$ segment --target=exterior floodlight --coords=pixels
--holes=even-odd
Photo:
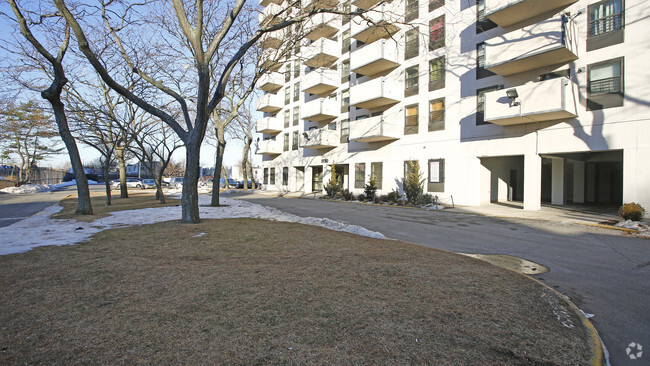
[[[309,138],[307,132],[303,132],[303,134],[302,134],[304,138],[308,140]]]
[[[519,97],[516,88],[514,88],[506,91],[506,93],[507,97],[514,100],[515,99]]]

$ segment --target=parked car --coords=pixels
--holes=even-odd
[[[156,188],[156,187],[154,179],[144,179],[142,180],[143,188],[147,189],[152,188]]]
[[[209,179],[199,182],[199,187],[204,187],[211,188],[213,184],[213,179]]]
[[[126,180],[126,184],[127,188],[144,188],[143,182],[140,179],[136,178],[127,178]],[[120,180],[113,180],[111,183],[111,188],[114,189],[118,189],[120,186]]]
[[[236,188],[238,184],[238,183],[236,180],[229,178],[227,179],[229,187],[230,188]],[[226,186],[226,182],[225,178],[221,178],[220,181],[220,188],[225,188]]]
[[[237,188],[243,189],[244,188],[244,181],[238,181],[237,184]],[[248,189],[253,188],[253,182],[250,180],[248,180],[248,183],[246,189]],[[254,184],[254,188],[260,188],[259,187],[259,183],[255,182]]]
[[[183,177],[172,177],[169,183],[169,187],[172,189],[178,189],[183,187]]]

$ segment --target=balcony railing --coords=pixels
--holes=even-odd
[[[349,139],[354,141],[363,142],[371,142],[395,140],[400,138],[400,127],[393,123],[389,122],[389,120],[383,116],[372,117],[350,122],[350,130]]]
[[[302,55],[306,59],[305,64],[313,68],[328,67],[338,60],[340,52],[339,51],[337,42],[326,38],[320,38],[305,48]]]
[[[337,146],[339,138],[337,130],[332,130],[325,128],[316,129],[304,132],[301,137],[301,143],[302,147],[307,148],[315,149],[332,148]]]
[[[577,53],[577,33],[572,21],[564,16],[557,16],[489,40],[485,42],[485,69],[503,76],[524,72],[546,66],[555,65],[560,66],[578,58]]]
[[[276,4],[269,4],[258,16],[258,21],[261,26],[270,26],[278,23],[282,20],[280,16],[276,16],[279,14],[285,9],[281,6]]]
[[[309,18],[305,23],[305,37],[313,41],[315,41],[323,37],[329,37],[334,35],[338,32],[340,19],[339,19],[338,15],[330,13],[319,13]]]
[[[258,133],[277,134],[283,130],[283,125],[282,121],[278,118],[274,117],[264,117],[256,121],[256,132]]]
[[[394,104],[400,101],[403,96],[402,84],[398,80],[390,81],[383,77],[367,81],[363,83],[353,86],[350,90],[350,104],[359,108],[370,109]]]
[[[284,105],[280,95],[273,94],[264,94],[257,99],[256,110],[258,111],[265,112],[274,113],[282,109],[283,105]]]
[[[304,104],[301,113],[301,119],[317,122],[328,121],[332,120],[339,115],[339,104],[337,100],[328,98],[318,98]]]
[[[281,141],[270,139],[268,139],[263,141],[259,141],[257,150],[255,154],[266,155],[280,155],[283,151],[283,147]]]
[[[383,4],[363,14],[368,20],[358,17],[353,18],[351,22],[351,37],[367,44],[371,43],[383,38],[389,38],[393,35],[398,32],[400,28],[397,24],[401,22],[400,16],[391,8],[390,4]]]
[[[618,76],[614,77],[595,80],[589,82],[589,92],[591,96],[601,94],[610,94],[619,93],[622,91],[621,84],[621,78]]]
[[[329,95],[330,93],[338,88],[340,76],[337,70],[326,69],[322,69],[315,70],[305,75],[302,82],[303,92],[319,95]]]
[[[507,27],[514,24],[537,16],[552,10],[560,11],[558,10],[576,2],[578,0],[485,0],[485,13],[487,17],[495,23],[502,27]]]
[[[257,84],[259,89],[266,91],[276,93],[284,84],[284,77],[281,73],[275,72],[269,72],[261,76]]]
[[[563,77],[514,87],[519,97],[513,100],[506,95],[506,91],[514,88],[508,88],[486,93],[484,97],[484,117],[485,121],[501,125],[511,125],[556,120],[568,120],[577,117],[578,94],[578,88],[573,82]]]
[[[589,36],[591,37],[600,35],[618,30],[622,28],[623,18],[622,13],[619,13],[600,18],[589,22]]]
[[[400,65],[400,57],[397,42],[391,39],[387,40],[382,39],[358,49],[351,53],[350,58],[350,67],[352,71],[363,75],[372,76],[385,71],[393,69]]]

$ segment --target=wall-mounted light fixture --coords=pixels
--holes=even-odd
[[[506,92],[507,97],[510,99],[511,105],[512,106],[516,106],[520,105],[520,103],[517,99],[519,96],[517,91],[516,88],[511,88],[513,89],[508,89]]]
[[[302,134],[305,139],[309,140],[309,136],[308,136],[307,132],[303,132]]]

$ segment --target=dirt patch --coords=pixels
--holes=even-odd
[[[561,301],[550,301],[548,290],[529,278],[468,257],[399,242],[373,239],[311,226],[254,219],[207,220],[194,225],[170,222],[104,231],[89,242],[74,246],[38,248],[26,253],[0,257],[0,323],[0,364],[315,364],[387,364],[502,365],[537,364],[552,365],[587,364],[589,359],[588,335],[582,326],[579,318]]]
[[[63,209],[53,217],[57,219],[72,219],[85,222],[91,222],[99,218],[108,217],[110,212],[156,207],[176,206],[180,205],[180,199],[166,197],[166,204],[160,204],[160,201],[155,199],[155,193],[148,191],[134,190],[129,192],[129,198],[119,198],[119,191],[114,191],[112,196],[111,205],[106,206],[106,197],[104,192],[91,192],[91,199],[94,215],[73,215],[77,208],[78,200],[76,194],[59,202]]]

